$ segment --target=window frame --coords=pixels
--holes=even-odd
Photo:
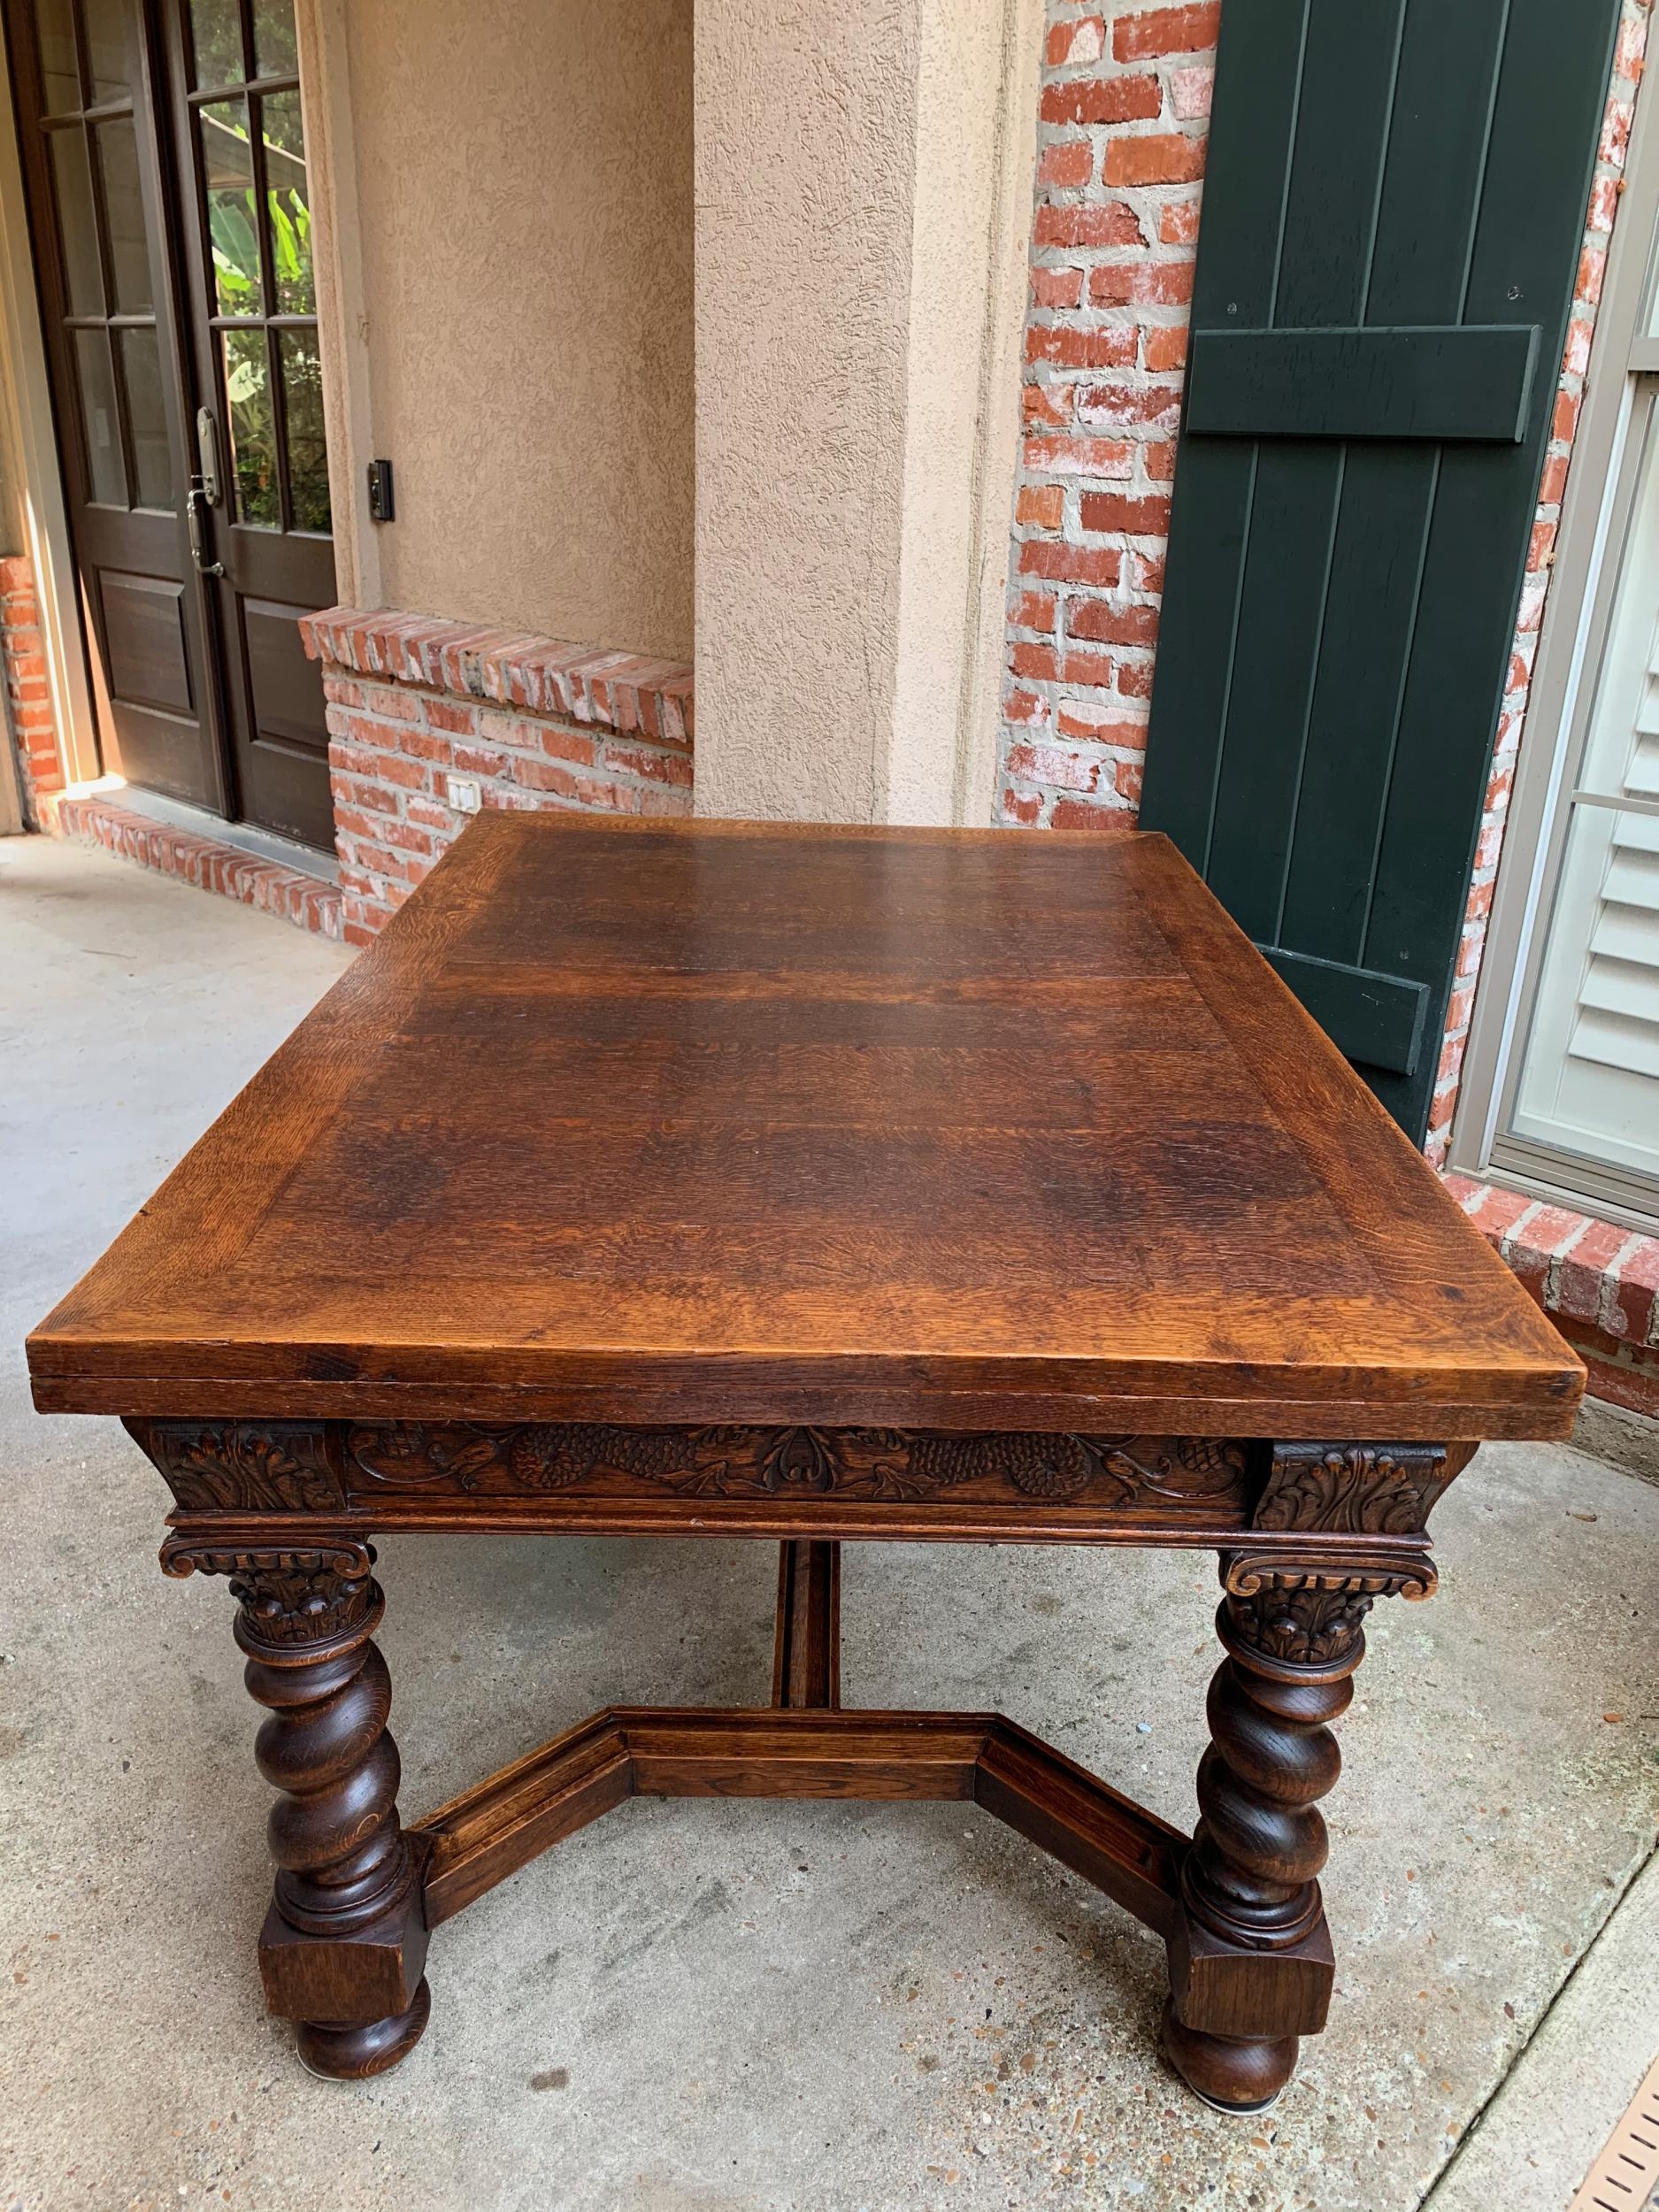
[[[1640,479],[1643,426],[1651,408],[1659,412],[1659,338],[1643,333],[1659,323],[1659,127],[1639,96],[1570,468],[1448,1148],[1448,1168],[1642,1231],[1659,1227],[1659,1185],[1640,1172],[1516,1134],[1509,1125],[1555,904],[1577,775],[1582,766]]]

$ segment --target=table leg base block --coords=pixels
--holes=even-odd
[[[419,1853],[407,1893],[396,1909],[345,1936],[319,1936],[293,1929],[273,1903],[258,1938],[259,1962],[269,2013],[279,2017],[326,2024],[315,2032],[376,2028],[406,2018],[419,2008],[424,2025],[426,2000],[420,1995],[429,1938],[423,1903],[424,1839],[414,1839],[411,1843]],[[411,2047],[419,2027],[403,2047]]]
[[[1293,2035],[1272,2039],[1230,2039],[1190,2028],[1179,2018],[1172,1998],[1166,2002],[1163,2022],[1163,2046],[1172,2066],[1196,2094],[1218,2111],[1242,2116],[1263,2111],[1273,2104],[1295,2070],[1300,2039]]]
[[[303,2021],[296,2025],[296,2047],[303,2063],[315,2075],[342,2080],[359,2080],[389,2070],[409,2055],[424,2032],[430,2016],[430,1990],[424,1978],[419,1979],[409,2006],[401,2012],[365,2024]]]
[[[1227,1943],[1202,1923],[1183,1914],[1168,1935],[1171,2008],[1175,2020],[1194,2034],[1239,2042],[1276,2045],[1288,2039],[1294,2064],[1295,2038],[1320,2032],[1326,2023],[1335,1961],[1324,1914],[1297,1944],[1282,1949],[1247,1949]]]

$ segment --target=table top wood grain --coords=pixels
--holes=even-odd
[[[42,1409],[166,1416],[777,1422],[1440,1439],[1565,1434],[1583,1370],[1403,1137],[1164,838],[662,822],[505,813],[483,815],[29,1340],[29,1363]]]

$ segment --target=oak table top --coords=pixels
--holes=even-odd
[[[1266,1436],[1333,1432],[1455,1440],[1567,1434],[1583,1369],[1369,1093],[1164,838],[647,821],[492,812],[471,826],[423,888],[243,1091],[28,1344],[40,1408],[154,1416],[882,1423]]]
[[[265,1996],[314,2071],[357,2078],[399,2063],[427,2025],[430,1935],[532,1859],[635,1794],[970,1801],[1048,1851],[1160,1935],[1169,1955],[1164,2049],[1197,2094],[1240,2116],[1271,2102],[1327,2015],[1336,1968],[1319,1886],[1336,1740],[1374,1601],[1433,1591],[1428,1515],[1483,1437],[1565,1434],[1583,1370],[1405,1140],[1165,839],[490,816],[478,821],[29,1342],[38,1404],[119,1415],[173,1494],[162,1566],[228,1578],[273,1808],[273,1895],[258,1945]],[[411,1824],[403,1818],[372,1537],[471,1531],[776,1538],[780,1569],[770,1706],[604,1708]],[[1220,1645],[1190,1837],[1002,1714],[843,1709],[840,1686],[841,1545],[843,1540],[1108,1544],[1217,1552]]]

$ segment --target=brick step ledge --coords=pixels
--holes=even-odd
[[[95,792],[37,793],[36,804],[43,833],[65,840],[94,845],[163,875],[271,914],[326,938],[339,940],[342,934],[342,895],[334,885],[209,836],[166,825],[119,803],[118,798]]]

